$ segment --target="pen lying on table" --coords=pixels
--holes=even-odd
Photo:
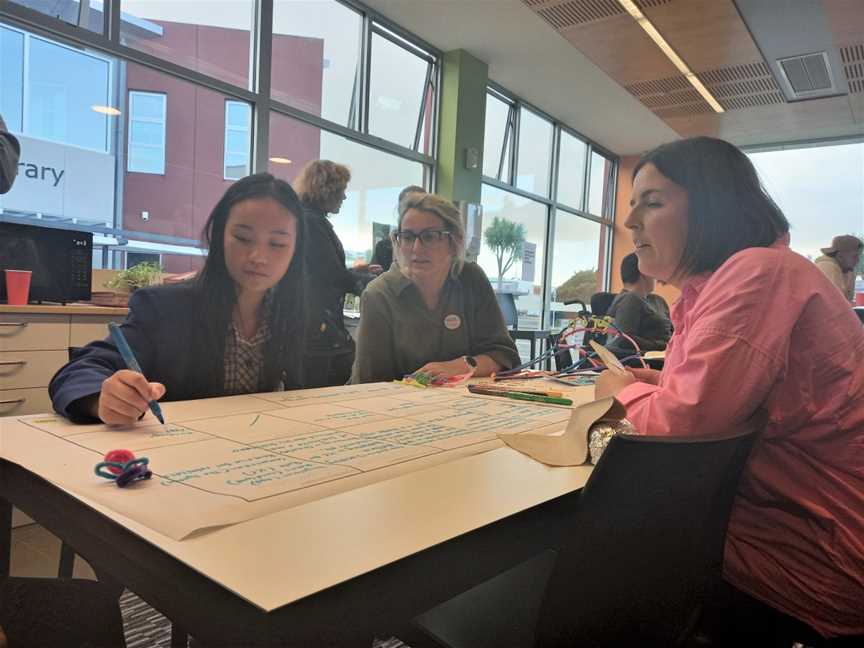
[[[476,385],[468,385],[469,392],[481,395],[499,396],[513,399],[544,403],[563,405],[572,405],[573,401],[569,399],[542,395],[518,392],[514,391],[507,391],[491,389],[485,389]]]
[[[497,383],[482,383],[473,385],[476,387],[488,391],[493,391],[507,393],[519,393],[553,397],[562,397],[564,393],[561,391],[550,391],[528,387],[526,388],[514,386],[504,385]]]

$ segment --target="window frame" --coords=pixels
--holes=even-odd
[[[129,89],[127,95],[128,117],[127,122],[128,126],[126,155],[127,159],[126,169],[127,173],[141,173],[164,176],[166,172],[167,144],[167,97],[166,93]],[[153,124],[162,124],[162,139],[161,148],[154,145],[142,145],[146,149],[161,149],[161,171],[143,171],[131,168],[132,162],[131,151],[133,147],[132,138],[133,122]],[[162,116],[161,120],[149,118],[136,118],[133,114],[133,96],[161,97]],[[142,144],[134,144],[139,148]]]
[[[361,49],[356,76],[357,124],[344,125],[290,106],[271,97],[271,91],[274,0],[255,0],[251,37],[249,84],[243,86],[221,79],[209,70],[201,71],[124,45],[121,41],[121,21],[135,19],[122,14],[121,0],[104,0],[102,10],[103,30],[94,32],[23,5],[0,2],[0,21],[7,27],[23,31],[26,37],[44,38],[55,45],[103,58],[110,65],[108,98],[123,112],[129,113],[129,88],[125,87],[124,70],[127,64],[136,64],[171,79],[187,82],[200,89],[217,92],[228,99],[245,102],[252,107],[250,169],[252,173],[266,171],[269,163],[269,122],[273,113],[292,118],[367,147],[422,164],[424,187],[434,188],[438,152],[441,99],[442,52],[358,0],[334,0],[362,16]],[[364,126],[368,113],[369,54],[373,29],[413,54],[421,55],[427,62],[423,94],[412,139],[406,146],[371,135]],[[151,172],[130,170],[128,155],[131,132],[128,115],[123,124],[107,122],[106,152],[128,160],[124,165],[118,162],[116,170],[113,226],[106,225],[101,233],[115,238],[121,247],[130,232],[124,231],[124,174]],[[198,242],[181,237],[152,234],[135,230],[135,238],[161,245],[194,245]],[[167,174],[167,134],[168,108],[166,100],[161,161],[162,175]],[[122,249],[111,242],[110,266],[120,263]],[[90,14],[101,9],[88,7]]]
[[[21,72],[22,84],[20,114],[21,129],[15,132],[27,137],[35,137],[31,130],[31,119],[29,113],[29,91],[32,85],[31,70],[31,47],[34,39],[55,47],[68,51],[76,55],[84,56],[105,64],[107,68],[106,79],[106,96],[111,97],[114,93],[114,60],[97,52],[80,49],[59,41],[49,35],[43,35],[35,31],[30,31],[12,22],[4,22],[2,27],[22,36],[22,51]],[[112,134],[109,121],[106,119],[103,144],[102,148],[97,148],[75,144],[48,137],[39,137],[39,139],[65,146],[70,146],[105,153],[111,153]],[[4,13],[0,9],[0,17]]]
[[[611,253],[615,229],[614,224],[615,204],[620,158],[534,105],[521,99],[491,80],[487,86],[486,97],[491,96],[511,105],[512,123],[508,123],[499,163],[499,176],[494,178],[482,174],[482,183],[545,204],[547,208],[546,239],[544,243],[544,263],[542,278],[543,305],[541,327],[549,326],[551,318],[551,288],[554,258],[554,247],[553,235],[557,230],[557,220],[559,212],[585,219],[601,225],[601,253],[605,261],[602,271],[602,288],[609,289],[611,274]],[[553,128],[552,149],[550,160],[550,185],[546,196],[516,187],[519,167],[518,146],[521,117],[523,108],[552,123]],[[558,202],[558,174],[560,162],[562,133],[566,133],[585,143],[585,163],[583,171],[583,189],[580,205],[574,206]],[[606,206],[606,213],[597,216],[588,212],[588,188],[591,156],[595,151],[613,163],[610,185],[610,199]],[[506,153],[510,154],[506,180],[501,179]]]

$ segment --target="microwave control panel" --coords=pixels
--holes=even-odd
[[[70,239],[71,247],[69,260],[70,280],[70,284],[73,289],[84,289],[89,293],[91,281],[92,263],[92,248],[91,250],[92,238],[89,236],[75,236]]]

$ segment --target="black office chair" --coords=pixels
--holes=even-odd
[[[79,648],[86,645],[95,648],[121,648],[126,646],[118,598],[112,589],[99,582],[90,580],[10,577],[0,580],[0,625],[7,636],[10,646],[49,646],[60,648]]]
[[[420,615],[413,622],[442,645],[454,648],[515,648],[573,646],[612,647],[678,646],[694,631],[703,601],[720,577],[727,524],[739,478],[756,436],[767,420],[761,414],[732,436],[712,439],[629,436],[613,437],[582,492],[565,541],[557,553],[548,551]]]
[[[536,342],[545,340],[548,345],[551,332],[547,329],[533,329],[519,330],[518,321],[518,312],[513,294],[505,292],[497,292],[496,297],[510,335],[513,340],[525,340],[529,342],[530,348],[531,359],[536,358]],[[547,368],[551,368],[551,360],[546,362]]]
[[[592,295],[590,299],[591,311],[595,317],[602,317],[606,315],[617,293],[611,292],[597,292]]]
[[[511,330],[518,330],[518,313],[515,302],[515,296],[511,293],[506,293],[496,292],[496,299],[503,315],[506,326]]]

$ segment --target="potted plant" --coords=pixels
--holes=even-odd
[[[92,292],[92,303],[107,306],[125,306],[128,302],[129,295],[139,288],[162,283],[163,267],[156,263],[144,262],[119,272],[103,285],[109,292]]]

